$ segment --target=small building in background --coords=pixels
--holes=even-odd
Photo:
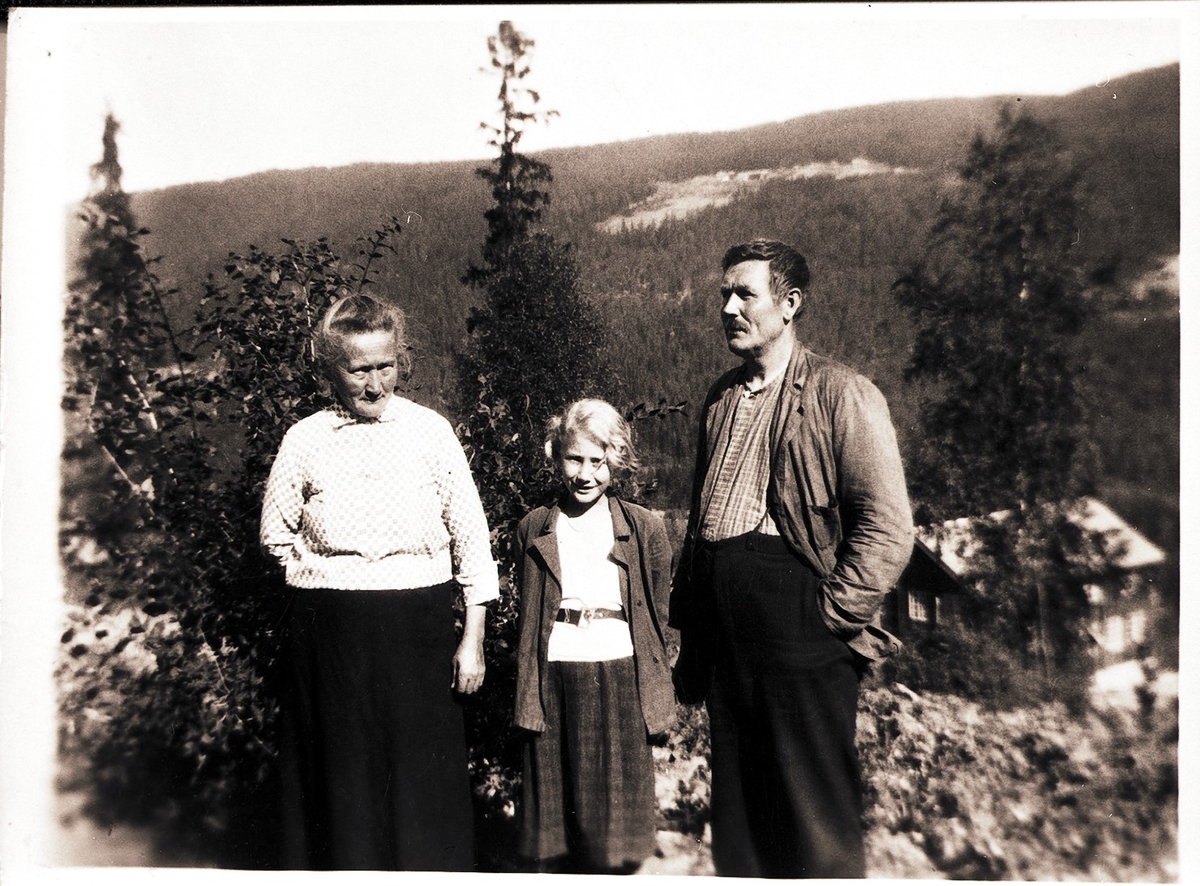
[[[1164,630],[1163,619],[1169,617],[1155,576],[1157,569],[1167,563],[1167,554],[1099,500],[1084,497],[1073,511],[1070,519],[1081,529],[1096,535],[1103,564],[1084,585],[1088,606],[1087,624],[1098,668],[1153,654],[1162,634],[1163,642],[1175,642],[1175,629]],[[884,627],[906,641],[914,641],[927,634],[954,625],[969,617],[972,597],[967,574],[982,545],[976,533],[979,519],[961,518],[934,526],[918,527],[911,561],[885,605],[883,616]],[[1003,522],[1004,513],[990,516]]]
[[[1086,499],[1081,526],[1088,530],[1102,534],[1112,573],[1111,579],[1099,578],[1085,586],[1089,604],[1089,632],[1096,643],[1099,664],[1108,665],[1128,660],[1155,648],[1164,611],[1159,585],[1155,580],[1155,569],[1165,564],[1168,558],[1164,551],[1131,526],[1109,507],[1096,499]]]

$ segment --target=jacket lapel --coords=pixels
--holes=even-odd
[[[553,577],[556,584],[561,588],[561,569],[558,551],[557,539],[554,531],[559,509],[556,505],[548,510],[545,521],[537,535],[532,541],[531,546],[542,560],[548,574]]]
[[[787,369],[772,421],[770,436],[772,443],[772,459],[777,459],[786,449],[787,444],[798,432],[804,412],[802,397],[803,389],[808,377],[809,369],[808,351],[804,346],[797,344]]]
[[[628,579],[622,582],[622,598],[627,614],[631,612],[630,590],[632,579],[629,575],[630,564],[637,557],[636,542],[633,538],[632,527],[623,507],[615,497],[610,497],[609,502],[614,534],[614,543],[612,557]]]

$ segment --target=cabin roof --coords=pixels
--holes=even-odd
[[[1083,529],[1101,534],[1100,544],[1109,563],[1119,569],[1132,570],[1162,563],[1168,558],[1165,551],[1149,540],[1104,503],[1090,497],[1084,497],[1070,510],[1069,519]],[[916,527],[917,544],[926,550],[954,575],[962,577],[982,545],[976,533],[981,519],[964,517],[929,526]],[[1002,511],[987,516],[993,520],[1005,521],[1012,512]]]

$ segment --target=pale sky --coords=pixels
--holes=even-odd
[[[61,631],[56,488],[61,440],[61,316],[66,210],[88,193],[88,167],[99,159],[104,115],[111,110],[122,123],[119,146],[127,191],[232,177],[272,168],[483,158],[491,155],[479,123],[496,115],[495,80],[479,72],[488,62],[486,39],[507,18],[535,42],[530,83],[561,116],[527,134],[523,150],[601,143],[663,133],[735,129],[826,110],[908,99],[1066,93],[1158,65],[1182,61],[1184,126],[1182,289],[1197,285],[1194,257],[1198,159],[1189,109],[1196,107],[1191,61],[1200,45],[1200,2],[1142,2],[646,6],[171,9],[15,9],[9,13],[6,113],[0,457],[2,499],[0,642],[0,848],[7,882],[65,882],[79,873],[41,868],[54,815],[49,793],[54,741],[54,686],[49,676]],[[1200,820],[1200,772],[1181,759],[1181,814],[1185,823]],[[1197,370],[1185,322],[1182,355],[1186,399]],[[1181,882],[1200,875],[1200,863],[1185,840]],[[1196,410],[1183,410],[1183,452],[1196,436]],[[1183,530],[1196,523],[1195,496],[1183,495]],[[1191,645],[1182,644],[1185,676],[1196,674]],[[1195,717],[1185,706],[1180,727],[1194,737]],[[1184,547],[1185,588],[1194,555]],[[1185,626],[1194,603],[1185,593]],[[1185,489],[1193,475],[1184,461]]]
[[[63,164],[58,182],[74,199],[86,193],[88,168],[98,157],[103,118],[110,109],[122,124],[119,146],[127,191],[236,176],[271,168],[482,158],[490,153],[479,122],[496,117],[496,81],[487,68],[486,39],[506,17],[535,42],[530,83],[560,116],[525,136],[524,150],[615,141],[661,133],[734,129],[821,111],[905,99],[1002,94],[1054,94],[1105,83],[1110,77],[1181,60],[1180,4],[970,4],[896,4],[562,7],[506,7],[15,10],[10,21],[14,90],[29,90],[58,139],[39,147],[39,160]]]

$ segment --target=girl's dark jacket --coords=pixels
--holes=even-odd
[[[671,549],[662,520],[643,507],[610,496],[606,498],[612,517],[615,542],[612,557],[620,568],[622,599],[631,630],[638,695],[649,735],[664,733],[676,723],[676,707],[670,667],[666,651],[667,610],[671,581]],[[542,696],[549,638],[562,597],[561,576],[555,527],[560,508],[538,507],[521,521],[516,536],[517,578],[521,599],[517,682],[514,721],[518,727],[537,732],[546,730]]]

